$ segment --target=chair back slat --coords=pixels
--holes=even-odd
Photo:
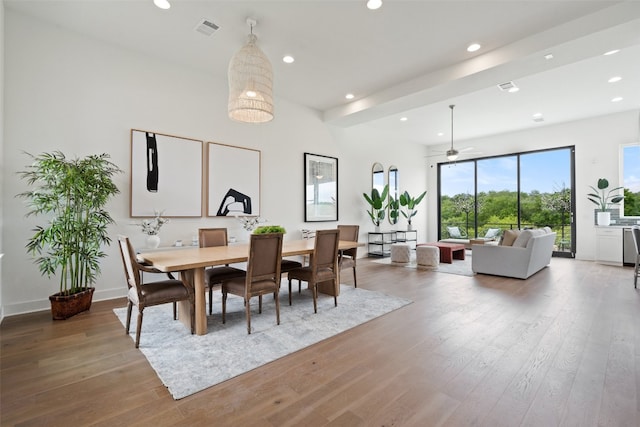
[[[632,227],[632,235],[635,243],[636,255],[640,254],[640,226],[636,226],[638,225]]]
[[[128,237],[124,236],[118,236],[119,246],[123,262],[128,288],[134,287],[140,298],[141,291],[140,272],[134,250]]]
[[[199,228],[199,247],[203,248],[208,247],[225,246],[228,244],[227,235],[227,228]]]
[[[323,269],[332,269],[337,272],[337,261],[339,242],[339,229],[332,229],[330,230],[318,230],[316,233],[316,237],[314,253],[312,261],[312,268],[316,271]]]
[[[348,241],[357,242],[359,237],[359,225],[338,225],[338,229],[340,232],[340,240]],[[357,257],[357,246],[356,248],[348,249],[342,251],[342,254],[349,256],[354,259]]]
[[[247,281],[252,282],[260,280],[267,280],[274,279],[278,285],[280,284],[283,234],[281,233],[269,233],[260,235],[252,234],[250,240],[250,248],[247,269]]]

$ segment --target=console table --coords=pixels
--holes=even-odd
[[[370,232],[368,234],[368,255],[371,257],[386,257],[391,255],[391,245],[394,243],[407,243],[412,250],[415,250],[417,242],[417,230],[394,230],[392,231]]]

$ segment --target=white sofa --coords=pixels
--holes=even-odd
[[[525,230],[519,233],[512,246],[473,245],[472,256],[472,269],[474,273],[478,273],[526,279],[546,266],[550,263],[556,237],[556,233],[543,229]]]

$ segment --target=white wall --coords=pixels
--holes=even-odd
[[[333,228],[336,222],[304,223],[303,192],[303,152],[339,157],[339,195],[340,223],[357,223],[361,225],[361,241],[370,223],[365,214],[366,204],[360,193],[370,188],[370,171],[373,160],[385,161],[376,154],[377,146],[366,146],[367,156],[362,156],[365,142],[353,143],[334,136],[315,111],[276,98],[275,120],[268,124],[254,125],[236,123],[227,118],[227,81],[216,80],[210,75],[154,59],[40,22],[8,10],[6,14],[5,119],[5,136],[2,204],[5,216],[2,232],[3,246],[10,249],[4,258],[2,302],[6,315],[49,308],[48,296],[57,291],[57,279],[42,277],[24,247],[34,226],[45,219],[25,218],[26,208],[23,201],[14,196],[27,188],[16,174],[29,162],[23,151],[35,154],[59,149],[70,157],[106,152],[126,172],[116,178],[121,192],[108,207],[117,224],[110,229],[111,237],[127,233],[138,247],[143,245],[144,236],[129,215],[129,169],[130,129],[134,128],[257,149],[262,151],[261,216],[273,224],[283,225],[288,231],[287,239],[299,238],[301,228]],[[234,218],[173,219],[162,228],[163,245],[180,238],[189,243],[197,228],[204,226],[227,226],[230,234],[246,238],[246,233]],[[124,276],[117,245],[108,246],[94,298],[98,300],[126,295]],[[413,150],[422,153],[423,147],[406,147],[403,152],[394,154],[398,160]]]
[[[613,186],[619,186],[619,145],[638,141],[638,123],[640,111],[636,110],[611,115],[537,128],[530,130],[465,141],[459,146],[472,146],[482,151],[482,156],[489,156],[565,146],[575,146],[576,180],[576,259],[595,260],[595,242],[594,205],[586,199],[586,195],[590,190],[587,186],[596,184],[599,178],[607,178]],[[437,167],[429,167],[429,220],[430,238],[434,240],[437,236],[437,211],[436,207],[437,189]],[[438,150],[447,149],[446,145],[432,148]],[[541,175],[547,171],[541,170]]]
[[[0,1],[0,171],[4,171],[4,115],[4,54],[5,50],[4,35],[4,0]],[[2,300],[3,288],[2,272],[3,258],[3,240],[0,233],[0,323],[4,317],[4,308]],[[0,230],[3,229],[4,208],[4,203],[0,205]],[[4,186],[4,180],[2,175],[0,175],[0,195],[4,194],[3,188]]]

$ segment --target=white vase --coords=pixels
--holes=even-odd
[[[160,237],[157,235],[148,235],[146,239],[146,247],[152,249],[158,248],[160,244]]]
[[[609,226],[610,224],[610,212],[597,212],[597,225],[602,226]]]
[[[374,231],[377,233],[381,232],[380,231],[380,227],[379,225],[375,225],[374,227]]]
[[[407,231],[412,231],[413,229],[412,224],[410,223],[408,223],[407,227]]]

